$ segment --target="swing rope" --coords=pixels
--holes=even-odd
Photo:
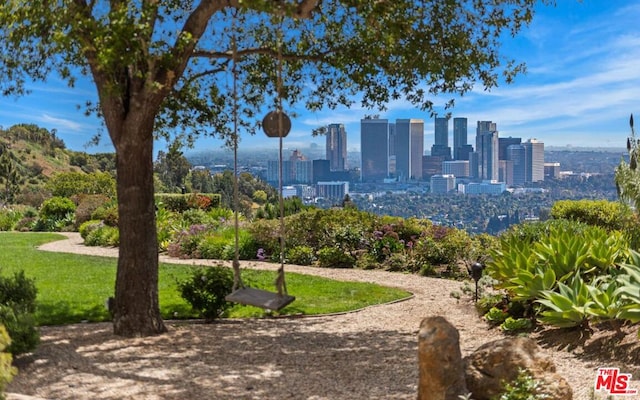
[[[237,10],[233,13],[232,24],[232,77],[233,85],[232,89],[233,95],[233,133],[232,137],[233,143],[234,165],[233,193],[234,203],[234,216],[235,246],[234,259],[232,264],[234,272],[233,292],[237,290],[245,287],[241,277],[239,258],[239,206],[238,169],[238,103],[237,82],[238,78],[237,61],[236,24],[235,26]]]
[[[280,227],[279,231],[280,247],[280,265],[275,284],[278,293],[247,287],[242,282],[239,259],[239,202],[237,150],[238,146],[238,89],[237,85],[238,75],[237,65],[238,61],[237,39],[235,26],[237,11],[233,14],[232,27],[232,52],[233,102],[233,127],[232,142],[234,153],[234,177],[233,181],[234,199],[235,249],[233,264],[234,280],[232,293],[224,297],[228,301],[251,305],[271,310],[279,310],[294,301],[295,297],[288,295],[286,285],[284,268],[285,250],[284,200],[282,195],[283,181],[283,140],[285,124],[281,98],[282,82],[282,18],[280,21],[278,30],[276,82],[276,113],[278,117],[277,125],[279,140],[279,185]]]
[[[283,180],[283,122],[282,99],[281,93],[282,87],[282,40],[283,42],[282,31],[283,17],[280,17],[277,40],[276,100],[276,105],[278,118],[279,146],[279,200],[280,222],[280,230],[279,234],[280,242],[280,266],[278,270],[278,275],[276,281],[276,287],[277,291],[280,296],[287,295],[284,269],[285,251],[285,234],[284,211]]]

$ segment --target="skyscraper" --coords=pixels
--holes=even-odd
[[[525,147],[520,144],[514,144],[507,147],[506,151],[507,159],[508,160],[512,161],[513,165],[512,164],[513,171],[512,178],[512,186],[523,186],[525,182],[525,166],[526,162]]]
[[[499,138],[499,160],[508,160],[507,155],[507,148],[512,145],[517,145],[521,144],[521,138],[517,138],[509,137],[507,138]]]
[[[468,123],[467,118],[459,117],[453,118],[453,160],[468,160],[470,149],[469,149],[467,132],[468,128]]]
[[[388,177],[393,178],[397,178],[396,171],[396,155],[395,146],[396,140],[395,127],[395,123],[389,123],[388,138]]]
[[[498,138],[498,133],[496,124],[490,121],[477,121],[476,146],[476,152],[478,156],[478,178],[482,180],[493,180],[497,181],[499,178],[498,148],[499,143]]]
[[[343,171],[347,169],[347,137],[344,125],[342,124],[330,124],[327,129],[326,138],[326,158],[330,163],[330,171]]]
[[[544,143],[535,139],[530,139],[521,144],[525,149],[525,156],[526,160],[525,167],[525,181],[531,183],[545,180],[544,179]]]
[[[446,161],[451,159],[451,149],[448,144],[448,135],[449,119],[442,117],[436,117],[434,123],[435,121],[435,128],[434,133],[435,139],[434,144],[431,149],[431,156],[444,156]]]
[[[389,147],[388,142],[389,124],[387,119],[383,119],[373,116],[361,120],[361,135],[360,139],[361,143],[361,182],[374,182],[384,180],[388,175],[388,161],[389,157],[388,152]]]
[[[395,137],[396,175],[400,181],[417,180],[422,178],[422,159],[424,151],[424,121],[421,119],[397,119],[395,125]]]

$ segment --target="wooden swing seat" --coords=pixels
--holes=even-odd
[[[249,287],[245,287],[236,290],[225,297],[226,301],[253,306],[269,310],[278,311],[291,303],[295,300],[295,297],[286,294],[282,295],[264,290],[257,289]]]

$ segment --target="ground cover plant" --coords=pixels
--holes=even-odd
[[[115,258],[44,252],[37,250],[37,246],[49,241],[60,239],[60,235],[49,233],[14,233],[2,232],[0,236],[0,262],[3,274],[12,274],[16,271],[24,270],[27,277],[35,280],[38,293],[35,317],[40,325],[76,323],[83,321],[105,321],[110,319],[105,303],[113,293],[116,265]],[[297,297],[296,302],[281,313],[310,314],[345,311],[394,300],[408,296],[406,291],[363,283],[341,282],[292,273],[286,273],[289,292]],[[194,318],[199,316],[180,295],[177,282],[188,278],[192,267],[183,265],[162,263],[160,267],[159,290],[161,311],[164,318]],[[247,275],[252,286],[273,290],[274,271],[242,271]],[[229,317],[264,316],[264,310],[235,305],[228,312]]]

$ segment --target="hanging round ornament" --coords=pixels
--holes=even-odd
[[[264,118],[262,122],[262,126],[265,133],[268,137],[286,137],[291,129],[291,120],[284,112],[280,111],[270,111]]]

